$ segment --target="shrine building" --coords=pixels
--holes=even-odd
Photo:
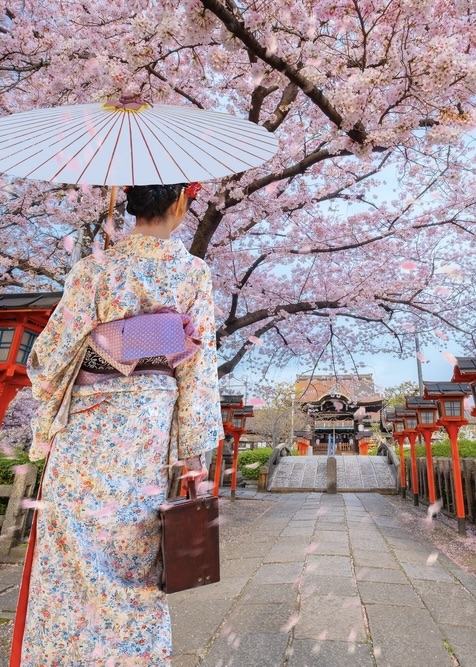
[[[362,444],[368,445],[372,436],[372,424],[380,424],[383,401],[383,397],[376,391],[372,374],[344,374],[342,375],[301,375],[296,380],[296,405],[311,417],[313,425],[307,432],[294,432],[299,442],[312,447],[312,454],[354,454],[367,453],[362,451]]]

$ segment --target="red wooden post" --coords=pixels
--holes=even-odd
[[[405,436],[400,433],[395,433],[394,436],[395,440],[397,440],[399,447],[400,469],[401,496],[402,498],[406,498],[406,474],[405,465],[404,448],[404,444]]]
[[[223,451],[224,439],[221,439],[218,446],[215,465],[214,483],[213,492],[213,496],[218,497],[219,493],[219,489],[221,474]]]
[[[14,386],[6,382],[2,382],[0,385],[0,425],[2,424],[4,416],[6,412],[11,401],[12,401],[20,387],[18,386]]]
[[[432,430],[428,429],[422,429],[423,434],[425,442],[427,469],[428,490],[429,496],[429,502],[433,505],[436,501],[436,494],[435,490],[434,477],[432,455],[431,441],[432,437]]]
[[[409,432],[407,436],[410,443],[411,456],[412,478],[412,490],[414,503],[415,507],[419,505],[419,496],[418,479],[417,470],[416,453],[415,444],[417,436],[417,432]]]
[[[233,436],[234,443],[233,450],[232,476],[231,481],[231,500],[234,501],[235,497],[237,478],[237,471],[238,459],[239,445],[240,437],[242,433],[241,429],[234,431]]]
[[[458,532],[463,535],[466,535],[465,509],[461,475],[460,460],[458,445],[458,435],[460,426],[455,423],[446,423],[444,426],[450,438],[453,467],[453,474],[455,497],[456,513],[458,524]]]

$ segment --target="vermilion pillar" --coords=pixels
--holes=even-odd
[[[406,477],[405,464],[404,449],[404,445],[405,435],[396,433],[394,435],[395,440],[397,440],[399,447],[400,469],[401,498],[406,498]]]
[[[458,532],[463,535],[466,535],[466,526],[464,501],[460,463],[460,459],[458,445],[458,435],[460,427],[457,423],[445,423],[444,426],[450,438],[453,467],[453,476],[455,496],[456,513],[458,524]]]
[[[428,486],[429,502],[433,505],[436,501],[436,496],[434,480],[432,453],[431,441],[433,432],[430,428],[422,428],[421,432],[423,435],[425,442],[426,457],[427,467],[427,476]]]
[[[221,439],[218,446],[215,467],[214,481],[213,494],[214,496],[218,497],[219,493],[219,489],[221,474],[222,463],[223,457],[223,451],[224,439]]]
[[[234,442],[233,453],[232,475],[231,482],[231,501],[235,501],[235,496],[237,480],[238,455],[240,438],[242,434],[241,430],[233,432],[233,437]]]
[[[407,436],[410,443],[411,456],[412,478],[412,489],[414,505],[417,506],[419,505],[419,499],[418,476],[417,471],[416,450],[415,445],[417,436],[417,432],[409,432]]]

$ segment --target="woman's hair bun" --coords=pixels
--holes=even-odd
[[[158,185],[128,186],[126,191],[127,201],[127,205],[126,209],[128,213],[142,219],[150,220],[163,217],[168,209],[179,197],[182,189],[188,186],[187,182],[182,184]]]

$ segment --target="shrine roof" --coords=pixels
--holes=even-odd
[[[466,383],[444,382],[424,382],[425,392],[426,395],[462,395],[471,394],[470,385]]]
[[[6,310],[45,309],[49,309],[57,305],[62,296],[62,292],[42,292],[38,293],[24,293],[0,294],[0,310]]]

